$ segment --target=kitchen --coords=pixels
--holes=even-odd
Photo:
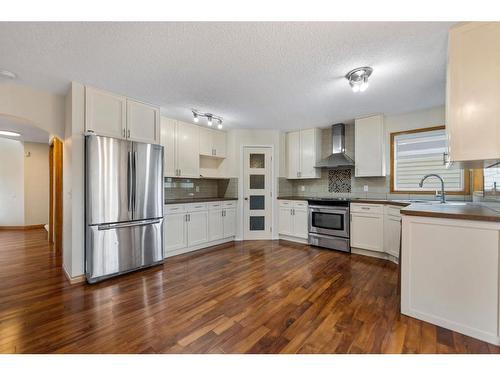
[[[500,178],[499,85],[497,74],[499,23],[494,22],[355,25],[205,24],[155,24],[157,35],[180,35],[188,29],[196,36],[210,35],[223,46],[200,47],[195,39],[182,41],[205,50],[229,48],[233,40],[222,37],[236,32],[242,41],[255,35],[276,35],[270,40],[262,38],[266,67],[242,47],[219,87],[236,88],[192,97],[201,81],[218,86],[213,77],[222,68],[208,57],[205,73],[171,75],[156,87],[154,82],[116,83],[112,79],[69,64],[84,48],[69,57],[62,53],[58,86],[44,92],[37,69],[10,56],[2,76],[0,113],[25,120],[63,142],[62,250],[51,269],[39,258],[44,274],[25,273],[19,268],[23,262],[9,254],[3,257],[17,266],[5,266],[4,283],[8,286],[0,298],[5,308],[0,317],[7,334],[0,341],[1,352],[244,353],[499,353],[500,343],[500,197],[496,185]],[[286,39],[310,32],[314,39],[333,30],[370,39],[363,56],[373,54],[368,45],[385,43],[387,54],[381,59],[408,54],[409,70],[424,66],[426,96],[419,85],[393,89],[385,66],[377,61],[371,66],[342,61],[330,82],[332,87],[302,97],[289,92],[273,101],[302,65],[283,61],[277,52]],[[14,52],[16,39],[28,44],[23,61],[45,53],[28,40],[35,30],[42,39],[56,33],[67,35],[68,41],[84,35],[89,44],[95,32],[106,36],[100,47],[110,45],[109,35],[127,35],[130,26],[141,36],[149,32],[140,25],[30,24],[25,29],[14,23],[1,25],[3,34],[16,35],[13,43],[2,41],[4,48]],[[310,48],[319,61],[334,61],[325,51],[342,45],[342,36],[321,38],[324,48]],[[23,255],[23,237],[35,232],[15,231],[7,225],[0,234]],[[57,293],[68,306],[41,288],[26,301],[15,300],[39,282]],[[186,56],[182,52],[148,69],[166,66],[179,69]],[[37,299],[47,297],[47,308],[57,312],[52,320],[39,315]],[[300,48],[287,45],[286,52],[298,60],[311,41],[304,39]],[[296,85],[305,91],[317,72],[312,67]],[[88,334],[77,336],[80,327],[79,312],[90,319]],[[345,102],[318,103],[329,89]],[[109,334],[115,325],[122,328],[115,345]],[[391,40],[383,29],[401,33],[401,39]],[[39,231],[38,247],[51,254]],[[17,331],[15,316],[30,329]],[[17,316],[19,309],[29,312],[26,317]],[[122,315],[130,314],[132,323],[122,320]],[[43,324],[54,325],[52,336]],[[431,47],[435,53],[429,58],[424,53]],[[118,48],[115,62],[124,57]],[[58,49],[47,42],[51,54]],[[411,43],[411,53],[402,47]],[[72,329],[64,330],[63,319]]]

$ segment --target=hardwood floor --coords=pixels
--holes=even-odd
[[[48,244],[46,230],[0,231],[0,353],[306,353],[500,353],[500,348],[399,314],[397,291],[397,266],[386,261],[314,248],[282,241],[255,241],[231,244],[168,259],[164,265],[130,274],[94,285],[70,285],[64,277],[59,259]]]

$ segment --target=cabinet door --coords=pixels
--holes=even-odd
[[[164,233],[165,253],[187,247],[186,224],[186,214],[182,213],[174,214],[165,215],[164,222]]]
[[[222,239],[224,234],[223,221],[223,215],[222,217],[223,209],[214,209],[209,211],[208,218],[209,218],[208,223],[209,232],[208,237],[209,241],[213,241],[217,240]]]
[[[164,145],[164,177],[176,177],[176,138],[177,121],[163,117],[161,117],[161,136],[160,142],[163,147]]]
[[[291,179],[295,179],[300,177],[299,172],[300,174],[300,132],[291,132],[286,135],[287,171],[287,178]]]
[[[293,235],[292,228],[293,223],[292,220],[292,208],[284,207],[280,207],[279,212],[279,232],[280,234],[289,235]]]
[[[210,129],[202,127],[199,127],[199,153],[200,155],[209,156],[213,156],[214,152],[213,141],[213,135],[214,131]]]
[[[362,249],[383,252],[383,215],[374,215],[355,213],[351,213],[351,246]]]
[[[384,132],[383,117],[380,115],[355,120],[355,177],[385,176],[384,140]]]
[[[294,208],[293,223],[293,236],[308,239],[308,216],[307,209],[299,208]]]
[[[126,98],[108,92],[95,89],[90,87],[85,87],[85,130],[94,132],[100,135],[108,136],[118,138],[126,138]]]
[[[192,212],[188,213],[188,228],[187,233],[188,241],[188,246],[194,246],[208,242],[208,211],[201,211],[197,212]]]
[[[127,138],[133,141],[148,143],[159,143],[159,109],[155,107],[133,100],[127,100]]]
[[[297,150],[300,154],[300,178],[316,178],[321,176],[319,174],[320,170],[313,167],[316,165],[318,152],[317,148],[317,144],[319,141],[317,134],[318,134],[316,129],[308,129],[306,130],[300,130],[300,152]]]
[[[395,257],[399,257],[400,238],[401,232],[401,218],[396,216],[391,216],[387,215],[386,218],[384,228],[384,250],[389,254]]]
[[[221,131],[213,131],[212,137],[212,141],[214,152],[214,156],[220,157],[221,158],[225,158],[226,156],[226,133]]]
[[[223,223],[224,230],[224,238],[226,238],[231,237],[236,235],[236,210],[235,208],[231,208],[229,209],[225,209],[224,212],[224,218],[223,216],[224,224]]]
[[[450,30],[449,37],[447,93],[446,114],[446,127],[449,139],[449,147],[450,157],[454,161],[494,160],[500,159],[500,48],[499,44],[500,34],[500,22],[472,22],[454,27]]]
[[[200,178],[199,167],[199,131],[200,127],[179,121],[177,127],[177,168],[179,171],[181,177],[194,178]]]

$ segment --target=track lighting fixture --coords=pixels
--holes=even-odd
[[[211,127],[213,126],[213,121],[216,120],[217,122],[217,127],[218,129],[222,129],[222,124],[223,120],[222,117],[217,116],[211,113],[202,113],[195,109],[192,109],[193,119],[194,122],[197,123],[199,122],[199,117],[203,117],[207,119],[207,125]]]

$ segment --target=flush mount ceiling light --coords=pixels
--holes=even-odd
[[[16,74],[13,72],[6,70],[1,70],[0,68],[0,76],[3,78],[10,79],[12,80],[17,78],[17,74]]]
[[[19,137],[21,134],[15,132],[3,130],[0,130],[0,135],[15,137]]]
[[[373,70],[371,67],[361,67],[352,70],[346,74],[346,78],[349,82],[349,84],[354,92],[363,92],[367,89],[369,85],[368,80],[369,76],[372,74]]]
[[[213,121],[216,120],[218,124],[217,127],[218,129],[222,129],[222,124],[223,120],[222,117],[214,115],[215,114],[209,113],[202,113],[195,109],[192,109],[193,119],[194,122],[197,123],[199,122],[199,117],[203,117],[207,119],[207,125],[211,127],[212,125],[213,127]]]

